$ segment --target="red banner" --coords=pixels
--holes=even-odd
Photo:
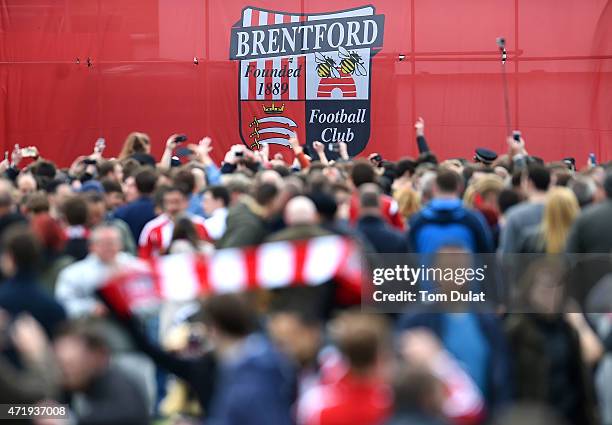
[[[599,161],[612,159],[612,3],[604,0],[580,1],[477,0],[468,3],[449,0],[415,1],[375,0],[371,1],[277,0],[176,1],[69,0],[0,0],[0,146],[9,151],[14,143],[39,146],[41,153],[65,166],[78,155],[90,153],[98,136],[107,139],[107,155],[117,155],[128,132],[145,131],[153,138],[153,153],[160,156],[167,136],[176,132],[186,133],[193,140],[208,134],[214,139],[214,157],[220,161],[227,147],[248,137],[240,120],[240,60],[230,60],[232,32],[248,8],[257,12],[258,22],[248,21],[248,25],[260,24],[266,12],[266,26],[291,32],[291,20],[327,19],[331,43],[359,56],[363,69],[338,48],[321,54],[335,63],[323,65],[302,55],[290,63],[287,55],[260,59],[264,69],[304,67],[305,85],[291,86],[295,74],[248,76],[263,100],[278,95],[277,107],[285,101],[287,114],[304,115],[304,103],[288,108],[293,95],[309,97],[309,76],[332,80],[342,76],[355,79],[355,89],[348,90],[359,99],[344,102],[357,111],[366,108],[369,138],[365,126],[329,125],[325,113],[339,112],[338,103],[330,112],[314,104],[324,121],[316,126],[305,123],[296,131],[303,138],[320,137],[307,134],[309,129],[327,138],[354,138],[348,143],[363,144],[362,155],[377,151],[387,158],[416,154],[412,124],[419,115],[425,117],[431,148],[442,157],[471,157],[475,146],[486,146],[499,151],[504,150],[505,120],[500,58],[495,41],[500,35],[507,39],[508,58],[507,65],[512,126],[523,131],[530,153],[551,160],[573,155],[581,165],[592,151]],[[381,25],[384,16],[384,34],[362,49],[348,46],[347,32],[352,29],[355,41],[368,42],[373,33],[359,33],[368,19]],[[334,88],[315,79],[313,97],[318,98]],[[362,11],[361,21],[342,18],[336,14],[351,9]],[[242,103],[247,113],[261,115],[259,101]],[[289,158],[289,148],[275,144],[274,149]],[[368,77],[354,74],[353,65]],[[259,96],[255,90],[247,99]]]

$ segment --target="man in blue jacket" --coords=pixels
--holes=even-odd
[[[145,168],[133,177],[128,179],[127,184],[134,184],[138,195],[137,199],[134,200],[116,210],[114,217],[122,220],[127,223],[135,242],[138,242],[140,234],[146,223],[156,217],[154,202],[152,196],[156,186],[157,176],[153,170],[149,168]]]
[[[490,253],[494,251],[493,240],[489,229],[481,214],[465,207],[459,196],[462,190],[462,179],[456,172],[446,169],[441,169],[438,173],[435,180],[433,199],[417,214],[413,216],[410,222],[409,240],[413,249],[420,253],[434,253],[446,246],[460,247],[476,253]]]
[[[253,332],[255,318],[243,295],[227,294],[211,297],[205,304],[203,310],[217,359],[217,370],[216,382],[210,406],[210,413],[205,425],[285,425],[293,423],[291,409],[296,393],[296,381],[295,370],[286,358],[279,353],[263,335]]]
[[[380,190],[376,184],[372,183],[365,183],[360,188],[360,201],[359,218],[357,222],[357,231],[370,243],[377,253],[404,253],[408,251],[408,244],[407,239],[404,233],[397,230],[388,224],[382,217],[380,210]]]

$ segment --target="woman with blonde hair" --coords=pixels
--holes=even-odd
[[[405,186],[400,189],[394,192],[394,198],[398,204],[400,214],[404,219],[407,224],[409,221],[411,216],[416,213],[421,209],[421,203],[419,193],[411,188],[410,186]]]
[[[573,191],[565,187],[554,187],[548,193],[545,205],[543,217],[541,224],[527,231],[521,246],[521,252],[526,253],[541,253],[558,254],[564,251],[568,235],[571,227],[580,212],[579,204]]]
[[[465,205],[480,212],[485,219],[490,229],[496,246],[498,245],[500,229],[499,223],[501,215],[498,204],[498,199],[499,195],[503,189],[503,180],[498,176],[494,174],[487,174],[480,177],[466,188],[463,198]]]

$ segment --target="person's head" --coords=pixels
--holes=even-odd
[[[215,345],[217,350],[223,351],[230,343],[243,339],[256,329],[256,316],[254,311],[249,302],[244,294],[223,294],[221,295],[212,295],[204,301],[202,311],[204,318],[204,322],[209,329],[211,339]]]
[[[578,176],[573,180],[569,183],[568,187],[573,191],[576,197],[580,207],[583,208],[589,205],[594,202],[595,197],[597,190],[597,185],[594,180],[590,177],[584,176]]]
[[[59,330],[54,339],[54,352],[61,372],[63,389],[70,391],[83,391],[87,389],[93,380],[108,368],[110,356],[110,350],[106,340],[96,329],[83,324],[69,323]]]
[[[130,176],[134,176],[137,172],[141,170],[142,165],[134,158],[125,158],[120,160],[120,164],[122,165],[123,177],[123,182]]]
[[[46,160],[39,160],[31,166],[31,170],[33,175],[39,177],[44,178],[44,180],[50,181],[54,179],[57,171],[54,163]]]
[[[318,219],[316,208],[312,200],[304,196],[297,196],[289,200],[285,208],[284,217],[285,224],[289,227],[303,225],[316,224]]]
[[[24,199],[25,209],[29,216],[33,216],[41,213],[45,213],[49,212],[50,207],[48,198],[45,192],[41,191],[37,191],[31,193]]]
[[[32,174],[28,173],[21,173],[17,178],[17,187],[19,192],[22,199],[29,194],[37,190],[37,184],[36,180]]]
[[[173,180],[173,184],[182,188],[185,192],[190,194],[194,192],[196,186],[196,182],[194,174],[187,168],[182,168],[177,171],[174,175]]]
[[[190,192],[186,189],[176,186],[172,186],[165,189],[162,198],[162,205],[163,211],[170,219],[174,221],[184,214],[188,207],[188,199]]]
[[[549,189],[551,178],[550,171],[545,166],[535,163],[533,163],[528,166],[526,175],[523,179],[523,185],[525,193],[529,196],[545,193]]]
[[[489,218],[493,217],[497,218],[499,214],[499,210],[498,197],[504,186],[503,182],[500,177],[492,173],[480,177],[472,184],[468,185],[463,197],[465,204],[473,208],[480,210],[485,216]]]
[[[372,183],[364,183],[359,188],[360,216],[366,216],[370,215],[379,216],[380,214],[380,188],[376,184]]]
[[[226,187],[230,194],[230,201],[229,206],[233,205],[236,201],[244,195],[250,193],[252,186],[252,181],[241,174],[228,174],[224,176],[223,181],[224,186]]]
[[[421,209],[421,205],[420,198],[419,194],[409,186],[404,186],[395,193],[394,196],[398,204],[400,214],[406,219],[408,219],[411,217]]]
[[[283,184],[283,180],[281,176],[277,171],[273,170],[264,170],[256,175],[256,184],[272,184],[276,186],[279,190]]]
[[[445,399],[444,388],[442,382],[426,369],[422,368],[403,366],[394,376],[393,382],[394,398],[394,410],[396,415],[400,416],[403,414],[422,414],[434,417],[443,417],[443,404]]]
[[[548,253],[559,253],[563,252],[571,226],[580,212],[580,208],[577,200],[573,192],[568,188],[556,186],[549,191],[545,205],[542,221],[542,229],[546,245],[546,249]]]
[[[356,161],[353,165],[350,175],[353,185],[358,189],[362,184],[369,183],[374,183],[376,178],[376,173],[373,166],[369,162],[363,161]]]
[[[262,183],[255,186],[253,196],[255,200],[260,206],[264,208],[266,215],[274,214],[277,210],[277,202],[279,195],[279,190],[276,184],[270,183]]]
[[[402,177],[411,177],[414,173],[416,169],[416,163],[413,159],[409,158],[401,158],[397,163],[396,168],[397,176],[401,178]]]
[[[14,199],[13,194],[14,188],[10,181],[4,178],[0,178],[0,214],[3,215],[8,213],[12,211],[14,207]]]
[[[51,252],[58,253],[63,249],[65,242],[65,235],[59,223],[48,214],[43,213],[37,215],[31,219],[31,227],[33,232],[40,242],[43,248]]]
[[[291,309],[287,309],[279,311],[273,312],[270,316],[267,322],[267,328],[271,339],[280,350],[285,353],[296,362],[299,366],[303,367],[315,363],[317,355],[321,347],[323,337],[321,321],[315,315]]]
[[[136,186],[135,176],[130,176],[125,179],[123,191],[125,195],[126,202],[132,202],[136,200],[140,196]]]
[[[228,208],[230,201],[230,194],[227,188],[223,186],[213,186],[206,189],[203,196],[203,203],[202,205],[205,213],[210,216],[215,211],[222,208]]]
[[[75,195],[70,197],[63,203],[62,208],[62,212],[66,221],[68,225],[73,226],[83,226],[87,224],[87,204],[81,195]]]
[[[123,190],[120,183],[114,180],[106,179],[101,182],[104,190],[104,199],[107,210],[112,211],[119,207],[119,206],[123,205],[125,199],[124,195]]]
[[[133,183],[137,192],[137,196],[149,196],[155,191],[157,180],[157,175],[154,170],[147,167],[142,169],[135,174],[133,179]]]
[[[531,312],[540,314],[546,316],[561,313],[566,307],[568,292],[568,276],[566,266],[563,261],[559,256],[547,256],[541,257],[529,262],[520,276],[517,284],[520,304],[522,308],[526,308],[526,312]]]
[[[313,202],[315,206],[320,220],[324,222],[332,222],[335,218],[338,207],[334,198],[332,194],[326,191],[315,191],[310,193],[309,197]]]
[[[48,198],[52,215],[57,217],[59,210],[63,204],[67,199],[73,195],[73,191],[69,184],[62,180],[57,179],[50,182],[47,187]]]
[[[198,250],[201,239],[192,221],[187,217],[181,217],[175,224],[172,236],[170,251],[172,250],[172,245],[177,241],[183,241],[188,242],[190,248],[190,252],[194,252]],[[172,251],[173,254],[177,251]]]
[[[127,137],[123,145],[119,158],[123,159],[127,158],[136,153],[142,153],[149,154],[151,149],[149,136],[143,133],[137,132],[131,132]]]
[[[94,192],[83,194],[83,198],[87,205],[87,226],[92,228],[98,225],[104,221],[106,214],[106,205],[103,197],[101,194]]]
[[[32,271],[36,270],[40,260],[41,250],[41,245],[38,239],[29,227],[24,224],[14,224],[5,231],[2,240],[2,252],[0,264],[2,271],[5,276],[12,276],[19,272]]]
[[[498,201],[498,208],[501,214],[505,214],[505,212],[513,206],[521,202],[522,201],[521,196],[518,191],[510,188],[506,188],[501,191],[498,196],[497,203]]]
[[[194,193],[200,193],[206,188],[207,184],[207,180],[205,171],[202,168],[194,166],[190,170],[194,178],[194,182],[195,184],[194,189]]]
[[[380,368],[386,359],[390,349],[390,337],[388,325],[383,316],[379,315],[353,311],[348,311],[341,314],[330,323],[330,333],[333,341],[343,356],[352,372],[358,375],[365,375],[380,374]]]
[[[118,255],[122,248],[121,236],[119,231],[116,227],[109,225],[101,225],[93,229],[89,242],[90,242],[89,247],[90,252],[95,255],[104,263],[113,263],[117,255]]]
[[[462,177],[456,172],[449,169],[441,168],[438,172],[435,178],[435,183],[433,187],[433,191],[434,197],[458,197],[462,191],[463,187]]]
[[[104,160],[97,163],[97,167],[98,173],[98,177],[100,180],[104,179],[108,179],[113,180],[120,183],[123,179],[123,168],[120,162],[116,160]]]

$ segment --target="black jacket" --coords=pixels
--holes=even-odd
[[[397,231],[390,226],[380,217],[367,215],[360,218],[357,223],[357,229],[362,236],[372,245],[377,253],[404,253],[408,251],[408,241],[404,234]]]

